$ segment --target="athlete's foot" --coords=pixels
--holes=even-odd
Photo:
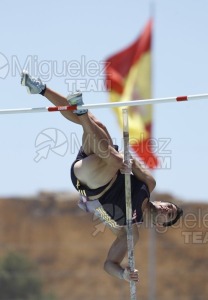
[[[24,86],[26,86],[28,93],[33,94],[40,94],[44,95],[45,89],[46,89],[46,85],[42,83],[41,79],[37,78],[35,78],[29,75],[27,71],[23,70],[23,71],[21,75],[21,84]]]
[[[79,92],[76,92],[67,96],[67,100],[70,105],[78,105],[76,106],[82,105],[84,104],[82,98],[82,93],[78,91]],[[89,111],[86,109],[77,109],[73,111],[76,115],[80,116],[87,113]]]

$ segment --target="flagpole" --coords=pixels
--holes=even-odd
[[[89,104],[69,106],[60,106],[46,107],[30,108],[26,108],[4,109],[0,109],[0,114],[9,114],[30,113],[50,112],[65,111],[72,111],[77,109],[81,110],[82,109],[100,109],[104,108],[123,107],[138,106],[143,105],[165,103],[178,102],[189,101],[193,101],[208,100],[208,94],[197,94],[199,95],[180,96],[176,97],[160,98],[151,99],[137,100],[106,103]]]
[[[130,163],[129,142],[129,135],[128,116],[128,112],[127,108],[122,110],[123,114],[123,129],[124,151],[124,162],[128,165],[128,169],[125,174],[125,189],[126,207],[126,211],[127,239],[128,259],[128,263],[131,271],[135,270],[134,249],[133,233],[132,226],[132,216],[131,185],[131,167]],[[131,300],[136,300],[136,284],[134,281],[130,281],[130,290]]]

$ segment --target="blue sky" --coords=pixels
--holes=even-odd
[[[136,38],[150,17],[150,11],[154,11],[153,73],[153,98],[208,93],[208,57],[208,38],[206,28],[208,28],[208,2],[204,0],[162,1],[107,1],[99,3],[95,0],[87,1],[37,1],[28,5],[28,1],[15,1],[1,1],[1,17],[0,21],[1,35],[0,62],[0,108],[9,108],[51,106],[46,100],[38,95],[29,95],[20,84],[20,70],[26,66],[33,75],[38,75],[46,81],[47,85],[64,95],[70,93],[74,81],[83,92],[85,103],[108,102],[108,95],[103,88],[104,77],[102,69],[105,58],[124,48]],[[0,115],[1,152],[0,159],[1,171],[0,196],[23,195],[32,195],[42,190],[55,191],[74,191],[70,181],[70,165],[75,157],[75,153],[81,139],[81,128],[69,122],[57,113],[23,114],[25,115]],[[161,104],[154,105],[154,137],[158,144],[158,154],[163,161],[161,167],[153,173],[157,181],[157,191],[170,193],[187,201],[207,201],[208,197],[206,185],[208,160],[207,120],[208,100],[198,102]],[[122,133],[119,128],[113,111],[109,109],[93,111],[100,120],[105,123],[116,142],[121,146],[122,140]]]

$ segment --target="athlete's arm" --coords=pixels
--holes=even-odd
[[[135,270],[131,272],[127,266],[127,268],[123,268],[121,267],[121,263],[127,253],[127,242],[126,231],[124,227],[123,229],[121,229],[116,239],[113,243],[108,253],[107,259],[106,260],[104,264],[104,270],[109,274],[117,278],[129,281],[138,281],[138,272],[139,271]],[[133,233],[134,243],[136,243],[137,242],[139,237],[138,230],[135,225],[133,228]]]

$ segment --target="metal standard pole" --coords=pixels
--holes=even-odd
[[[156,254],[156,235],[155,228],[150,225],[149,232],[149,272],[149,288],[148,299],[151,300],[155,300],[156,298]]]
[[[130,155],[129,150],[129,137],[128,116],[128,112],[127,108],[122,110],[123,114],[123,129],[124,151],[124,162],[128,165],[128,169],[125,173],[125,187],[126,207],[126,211],[127,233],[127,239],[128,257],[128,261],[131,272],[135,269],[134,252],[133,232],[132,227],[132,213],[131,192],[131,180],[130,176],[131,172]],[[130,283],[130,290],[131,300],[136,300],[136,283],[132,281]]]
[[[48,112],[63,111],[79,109],[95,109],[106,108],[130,106],[135,106],[153,104],[164,103],[188,101],[198,100],[196,101],[204,100],[208,100],[208,94],[200,94],[198,95],[183,96],[173,97],[163,98],[147,99],[141,100],[125,101],[106,103],[91,104],[74,106],[61,106],[32,108],[28,108],[6,109],[2,109],[0,110],[0,114],[8,114],[29,113]]]

